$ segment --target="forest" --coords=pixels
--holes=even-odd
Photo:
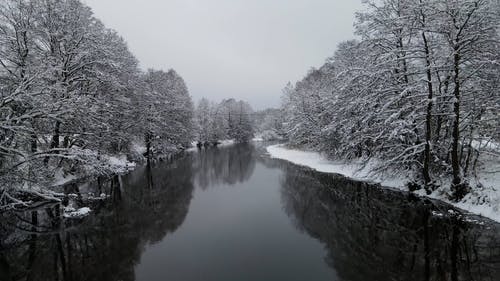
[[[237,101],[233,98],[229,99],[225,99],[218,103],[210,102],[207,98],[202,98],[197,105],[195,115],[196,133],[195,138],[199,147],[204,146],[217,145],[222,140],[234,140],[237,142],[249,142],[254,136],[253,110],[250,105],[244,101]]]
[[[485,0],[384,0],[380,1],[365,1],[366,10],[357,14],[355,25],[357,39],[341,43],[334,54],[319,68],[310,70],[305,77],[294,85],[290,84],[284,89],[282,109],[285,121],[284,128],[291,146],[320,151],[332,158],[369,164],[373,173],[401,174],[412,180],[407,185],[412,189],[425,188],[428,195],[441,185],[450,185],[454,200],[459,200],[476,187],[482,187],[476,179],[479,171],[498,159],[498,144],[500,140],[499,119],[500,99],[499,91],[500,83],[500,2]]]
[[[138,61],[130,51],[125,40],[113,30],[105,27],[93,14],[91,9],[78,0],[51,0],[47,1],[27,0],[7,0],[0,3],[0,162],[1,208],[24,208],[31,201],[46,200],[59,201],[59,195],[51,190],[51,186],[63,183],[67,179],[106,175],[125,172],[136,162],[167,157],[190,147],[193,140],[204,145],[216,145],[222,140],[231,139],[244,143],[253,138],[252,108],[246,102],[227,99],[215,104],[203,98],[195,109],[185,82],[175,70],[141,70]]]
[[[93,14],[89,7],[76,0],[22,1],[7,0],[0,3],[0,178],[1,194],[0,205],[4,207],[22,207],[29,201],[41,199],[58,200],[49,187],[59,178],[71,175],[82,177],[115,173],[123,170],[123,163],[115,155],[126,155],[133,160],[149,158],[153,155],[164,155],[189,146],[193,132],[193,104],[185,82],[174,70],[154,70],[142,71],[138,66],[138,61],[129,50],[125,41],[114,31],[105,27]]]

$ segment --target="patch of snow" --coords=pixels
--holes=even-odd
[[[257,142],[261,142],[265,140],[260,136],[257,136],[253,138],[252,141]]]
[[[63,216],[66,218],[81,218],[86,216],[91,213],[91,209],[87,207],[76,209],[72,207],[66,207],[65,209],[64,207],[64,212]]]
[[[454,202],[449,200],[451,192],[449,187],[451,182],[447,179],[441,180],[441,187],[429,195],[423,190],[418,190],[414,192],[415,194],[446,202],[456,207],[491,219],[500,222],[500,189],[498,185],[500,184],[500,161],[494,158],[485,160],[488,171],[485,168],[478,173],[479,176],[473,184],[472,179],[468,179],[474,187],[472,191],[459,202]],[[352,179],[380,183],[381,185],[407,191],[405,184],[409,179],[404,177],[380,178],[369,173],[370,168],[374,163],[367,165],[363,168],[361,165],[354,163],[347,163],[339,161],[333,161],[329,160],[318,152],[304,151],[293,149],[289,149],[282,145],[273,145],[266,148],[271,157],[288,161],[298,165],[306,166],[321,172],[341,174]]]
[[[138,142],[133,142],[131,145],[131,150],[137,153],[137,154],[141,154],[141,155],[145,153],[147,149],[145,145],[137,141]]]
[[[485,150],[496,151],[500,151],[500,143],[498,143],[492,140],[474,140],[471,142],[471,146],[476,149]]]
[[[106,156],[109,164],[112,168],[114,170],[118,173],[123,172],[135,167],[137,165],[133,162],[128,161],[126,155],[120,155],[118,156]]]
[[[284,145],[278,144],[280,145],[273,145],[266,148],[271,157],[286,160],[295,164],[309,167],[320,172],[331,173],[337,173],[356,180],[368,181],[378,183],[388,187],[400,188],[404,188],[405,179],[397,177],[389,178],[378,178],[370,175],[370,166],[373,166],[374,164],[363,166],[361,164],[351,163],[346,163],[342,161],[333,161],[329,160],[318,152],[296,150],[286,148]]]
[[[197,147],[198,142],[196,141],[192,141],[191,144],[191,146],[184,151],[189,152],[193,152],[198,150],[198,145]]]
[[[218,147],[222,147],[234,145],[235,144],[235,140],[229,139],[231,140],[224,140],[220,141],[220,144],[219,142]]]
[[[60,186],[77,179],[77,176],[71,174],[67,175],[64,175],[64,172],[60,169],[59,169],[55,172],[54,176],[54,180],[52,184],[54,186]]]
[[[125,166],[129,163],[126,158],[126,156],[122,156],[118,157],[114,156],[108,156],[108,161],[111,165],[120,166]]]
[[[432,211],[432,215],[435,216],[440,217],[444,217],[444,214],[436,211]]]
[[[482,221],[479,221],[475,219],[467,218],[465,218],[465,222],[466,220],[467,222],[479,225],[483,225],[486,224]]]

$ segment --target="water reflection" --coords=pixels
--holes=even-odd
[[[231,185],[247,181],[253,173],[256,165],[256,151],[254,146],[250,144],[237,144],[231,147],[211,148],[204,149],[201,153],[193,154],[193,165],[196,172],[195,181],[203,190],[211,186],[217,186],[222,184]]]
[[[401,193],[376,188],[367,184],[353,181],[338,176],[321,174],[307,169],[289,165],[282,180],[282,199],[284,208],[298,228],[319,240],[326,246],[327,254],[325,260],[343,280],[355,281],[380,280],[500,280],[500,228],[498,224],[480,224],[468,222],[456,215],[450,215],[449,208],[429,201],[423,201]]]
[[[177,161],[172,163],[165,163],[152,167],[143,167],[126,177],[115,177],[108,181],[100,181],[92,186],[109,195],[110,200],[96,201],[93,207],[94,214],[81,221],[68,220],[60,223],[50,219],[52,208],[17,215],[23,222],[4,215],[2,223],[2,240],[0,252],[0,280],[135,280],[134,267],[139,261],[145,245],[154,243],[177,229],[183,222],[188,212],[193,190],[191,161]],[[61,224],[54,227],[50,225],[55,223]]]
[[[198,272],[191,272],[193,256],[203,257],[198,265],[213,280],[235,280],[239,273],[245,272],[248,280],[274,276],[288,276],[287,280],[302,278],[299,273],[310,276],[310,280],[380,281],[385,280],[500,280],[500,225],[486,222],[482,224],[472,223],[449,213],[446,206],[339,177],[319,173],[262,156],[262,148],[246,145],[203,150],[172,161],[139,168],[128,176],[99,179],[95,182],[66,186],[64,191],[71,194],[76,207],[90,204],[93,214],[82,220],[61,219],[61,205],[45,206],[28,212],[0,215],[0,280],[58,280],[81,281],[136,280],[137,264],[144,265],[162,280],[188,273],[196,281]],[[146,260],[146,248],[157,250],[152,255],[157,261]],[[106,194],[106,200],[95,199],[87,194]],[[282,208],[298,229],[308,235],[301,235],[289,222]],[[228,185],[246,188],[216,189]],[[201,189],[193,201],[195,185]],[[247,277],[249,268],[258,278]],[[231,268],[224,268],[233,261]]]

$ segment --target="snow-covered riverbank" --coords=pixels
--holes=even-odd
[[[108,171],[108,174],[123,174],[131,171],[135,169],[137,163],[128,160],[126,154],[122,154],[118,155],[101,155],[102,161],[101,166]],[[54,179],[50,187],[61,186],[77,180],[91,177],[97,174],[95,171],[89,171],[86,173],[76,175],[74,174],[65,174],[60,167],[54,171]]]
[[[305,151],[287,148],[281,144],[266,147],[267,151],[271,157],[288,161],[298,165],[307,166],[320,172],[331,173],[338,173],[353,179],[378,183],[384,186],[395,188],[402,190],[407,190],[405,183],[409,181],[409,178],[401,177],[380,177],[370,174],[370,165],[363,166],[355,163],[347,163],[339,161],[333,161],[329,160],[318,152]],[[428,196],[423,190],[416,191],[415,194],[443,201],[462,209],[494,220],[500,223],[500,192],[499,187],[500,173],[497,168],[498,163],[492,167],[490,167],[490,171],[481,174],[481,183],[483,187],[475,189],[463,199],[459,202],[453,202],[448,199],[449,188],[444,185]]]

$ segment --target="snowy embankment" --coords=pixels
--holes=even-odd
[[[352,179],[378,183],[383,186],[395,188],[406,191],[408,190],[405,184],[411,179],[403,177],[380,177],[370,174],[370,165],[363,166],[360,164],[329,160],[318,152],[305,151],[287,148],[282,145],[273,145],[266,148],[271,157],[288,161],[298,165],[306,166],[320,172],[341,174]],[[477,187],[463,199],[459,202],[453,202],[448,199],[449,187],[440,188],[428,195],[422,190],[416,191],[415,194],[443,201],[459,208],[491,219],[500,222],[500,192],[499,188],[500,180],[500,164],[496,162],[489,166],[490,171],[485,171],[480,174],[482,188]]]
[[[103,164],[106,168],[112,174],[122,174],[133,170],[136,166],[135,162],[128,161],[126,155],[117,155],[113,156],[109,155],[102,155]],[[91,174],[84,174],[80,175],[66,174],[60,169],[55,171],[52,187],[58,186],[62,186],[81,179],[86,178]],[[72,206],[68,206],[63,209],[63,217],[70,219],[77,219],[82,218],[90,214],[92,210],[88,207],[84,207],[77,209]]]
[[[105,155],[101,156],[103,161],[102,165],[108,170],[110,174],[122,174],[132,170],[136,167],[136,163],[127,160],[127,156],[122,154],[113,156],[109,155]],[[57,169],[54,174],[54,179],[51,185],[53,187],[57,186],[61,186],[80,179],[85,178],[89,176],[88,174],[77,175],[69,174],[65,174],[61,169]],[[92,173],[89,175],[93,175]]]
[[[136,163],[128,160],[126,154],[120,154],[118,155],[101,155],[100,158],[101,161],[100,168],[110,174],[123,174],[135,169]],[[54,171],[53,180],[50,186],[52,188],[66,185],[70,183],[98,175],[91,167],[88,167],[87,171],[77,174],[65,173],[60,167]],[[71,204],[72,200],[70,200],[70,205],[64,208],[63,217],[70,219],[81,218],[90,214],[92,210],[88,207],[76,208]],[[145,151],[145,147],[133,143],[132,152],[141,156]],[[42,190],[40,186],[32,186],[29,188],[42,193],[50,192],[47,190]],[[67,196],[67,194],[53,193],[55,196],[62,197]],[[54,197],[54,200],[60,201],[59,198]],[[73,194],[69,194],[70,198]],[[102,194],[100,199],[103,199]]]
[[[87,207],[84,207],[77,209],[70,207],[66,207],[65,209],[64,207],[64,212],[63,216],[66,218],[81,218],[86,216],[91,213],[91,209]]]

